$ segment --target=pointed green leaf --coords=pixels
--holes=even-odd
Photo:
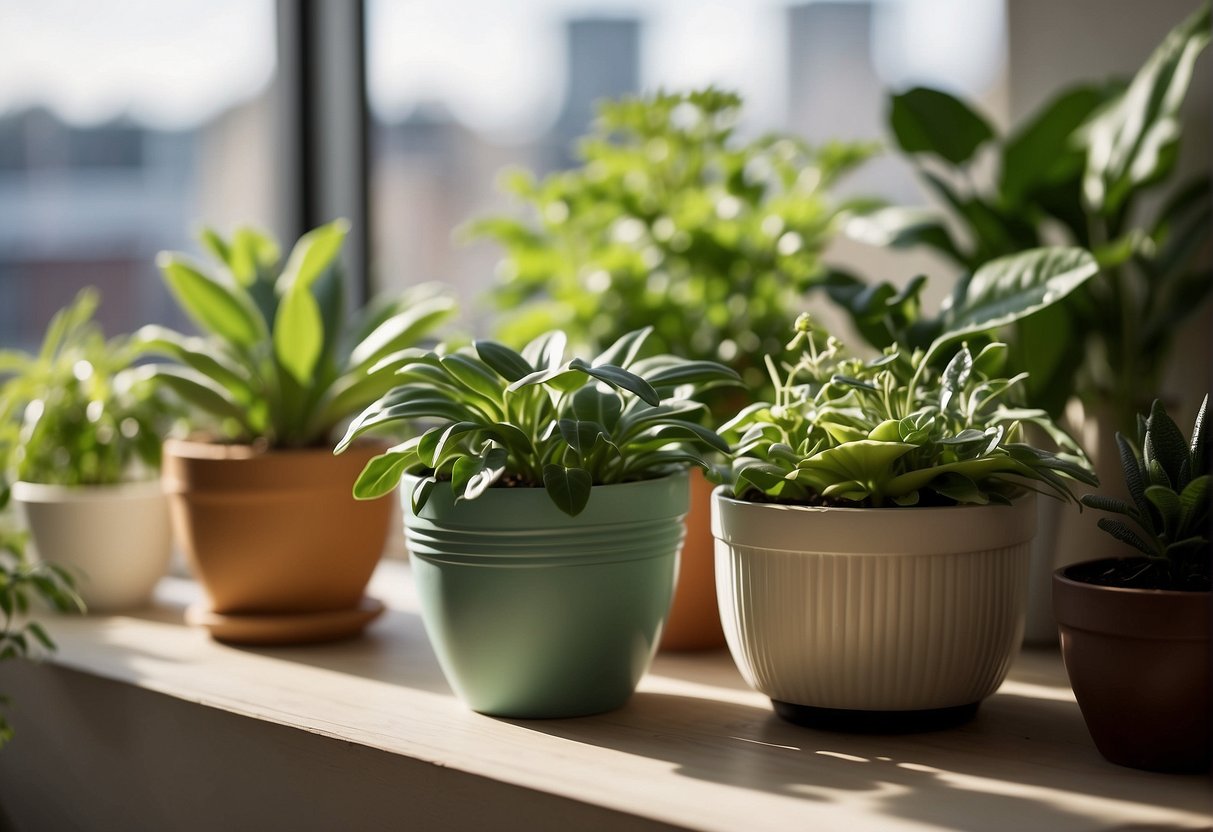
[[[176,255],[163,253],[156,259],[168,286],[180,306],[195,324],[205,332],[213,334],[237,347],[248,349],[266,340],[267,334],[264,322],[253,308],[250,301],[216,279],[204,274]]]
[[[497,373],[509,382],[517,381],[533,372],[531,365],[518,353],[508,347],[496,342],[487,340],[476,340],[473,345],[480,358]]]

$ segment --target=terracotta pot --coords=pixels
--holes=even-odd
[[[971,719],[981,701],[1001,685],[1021,641],[1030,542],[1035,531],[1035,494],[1026,495],[1010,505],[921,508],[834,508],[755,503],[730,498],[722,487],[715,492],[712,518],[720,611],[730,651],[745,681],[771,698],[777,714],[793,722],[832,729],[890,732],[935,729]]]
[[[1074,692],[1095,745],[1105,758],[1120,765],[1156,771],[1203,771],[1210,767],[1211,723],[1210,649],[1211,593],[1147,590],[1100,586],[1080,580],[1085,571],[1112,560],[1106,559],[1058,569],[1053,577],[1053,607],[1059,625],[1062,654]]]
[[[696,650],[724,648],[725,640],[717,603],[714,558],[715,543],[711,531],[711,498],[713,486],[698,468],[690,473],[691,508],[685,520],[686,532],[672,605],[660,645],[661,650]]]
[[[347,611],[358,609],[366,586],[383,550],[392,509],[390,497],[364,502],[352,498],[351,487],[367,461],[383,449],[377,444],[359,445],[336,457],[327,449],[265,451],[254,447],[171,440],[165,443],[162,476],[178,538],[209,599],[211,613],[222,615],[277,615],[297,617],[301,614]]]

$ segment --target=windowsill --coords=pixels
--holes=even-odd
[[[182,624],[183,609],[199,595],[191,581],[168,577],[159,586],[156,607],[141,614],[51,621],[59,649],[52,664],[225,712],[379,750],[442,768],[634,817],[699,830],[822,829],[1005,829],[1208,828],[1207,778],[1141,773],[1104,762],[1089,740],[1056,651],[1026,651],[1001,689],[982,706],[974,722],[953,731],[898,737],[840,735],[798,728],[776,719],[766,698],[745,686],[726,652],[660,655],[629,705],[613,713],[575,720],[519,721],[493,719],[470,712],[452,696],[433,657],[418,616],[407,566],[385,561],[370,589],[390,607],[360,640],[314,647],[254,650],[229,648]]]

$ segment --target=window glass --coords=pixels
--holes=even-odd
[[[272,113],[266,92],[276,64],[272,0],[127,0],[99,3],[88,0],[0,0],[0,346],[29,348],[37,343],[50,316],[86,285],[98,286],[102,295],[100,317],[108,332],[128,331],[148,321],[179,323],[154,266],[155,253],[164,248],[194,250],[195,230],[204,221],[226,229],[243,222],[273,225]]]
[[[682,90],[712,84],[743,94],[747,105],[743,133],[790,130],[817,144],[830,139],[882,139],[887,88],[927,82],[997,105],[1004,47],[1002,0],[931,0],[786,3],[760,0],[512,0],[370,0],[368,7],[368,79],[372,116],[372,278],[384,290],[432,278],[453,282],[482,332],[488,315],[482,292],[491,285],[498,252],[488,243],[462,244],[456,230],[469,219],[510,209],[497,187],[497,173],[508,164],[544,173],[575,163],[572,142],[588,129],[595,100],[639,91]],[[852,178],[847,189],[906,202],[922,199],[907,166],[887,153]]]

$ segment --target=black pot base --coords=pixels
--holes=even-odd
[[[881,734],[899,734],[935,731],[949,729],[970,721],[977,712],[980,702],[944,708],[903,711],[872,711],[815,707],[772,700],[776,714],[785,720],[800,726],[821,730],[850,733]]]

